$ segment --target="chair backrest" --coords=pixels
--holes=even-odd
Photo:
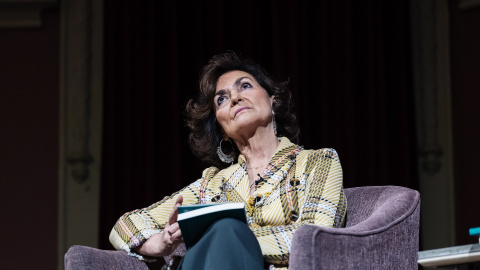
[[[368,186],[366,187],[345,188],[345,193],[347,200],[347,206],[346,227],[350,227],[370,219],[374,222],[379,222],[385,224],[395,222],[395,219],[401,220],[407,215],[412,215],[420,202],[420,196],[418,191],[403,187],[397,186]]]

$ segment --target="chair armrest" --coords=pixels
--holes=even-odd
[[[295,232],[292,242],[289,266],[290,270],[337,269],[418,269],[417,261],[420,206],[418,197],[416,203],[399,202],[383,204],[375,210],[369,218],[355,225],[345,228],[331,228],[312,225],[304,225]],[[404,213],[399,216],[399,211]]]
[[[65,255],[65,270],[84,269],[132,269],[139,270],[160,269],[163,264],[162,260],[148,265],[144,262],[135,257],[128,255],[126,251],[104,250],[83,246],[76,245],[71,247]]]

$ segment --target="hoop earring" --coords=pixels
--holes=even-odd
[[[272,111],[272,119],[274,131],[274,133],[277,137],[277,125],[275,119],[275,115]]]
[[[233,164],[234,159],[235,158],[230,155],[225,154],[222,150],[221,146],[222,146],[223,139],[221,139],[220,144],[217,148],[217,154],[222,162],[227,163],[231,163]],[[230,142],[232,145],[231,141]]]

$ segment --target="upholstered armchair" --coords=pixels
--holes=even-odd
[[[338,269],[418,269],[417,255],[419,244],[420,196],[418,192],[407,188],[395,186],[370,186],[345,189],[348,204],[345,228],[329,228],[310,225],[304,226],[297,230],[292,241],[290,263],[290,270]]]
[[[342,269],[417,269],[417,257],[419,238],[420,197],[418,192],[407,188],[395,186],[370,186],[345,189],[348,204],[345,228],[329,228],[311,225],[304,226],[297,230],[292,241],[290,263],[290,270]],[[65,256],[65,265],[67,270],[74,269],[160,269],[161,263],[148,264],[128,255],[123,251],[109,251],[79,246],[73,246]],[[81,268],[72,268],[73,264]]]

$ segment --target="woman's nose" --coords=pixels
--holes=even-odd
[[[232,91],[231,96],[232,106],[234,106],[238,104],[243,99],[241,95],[238,91]]]

